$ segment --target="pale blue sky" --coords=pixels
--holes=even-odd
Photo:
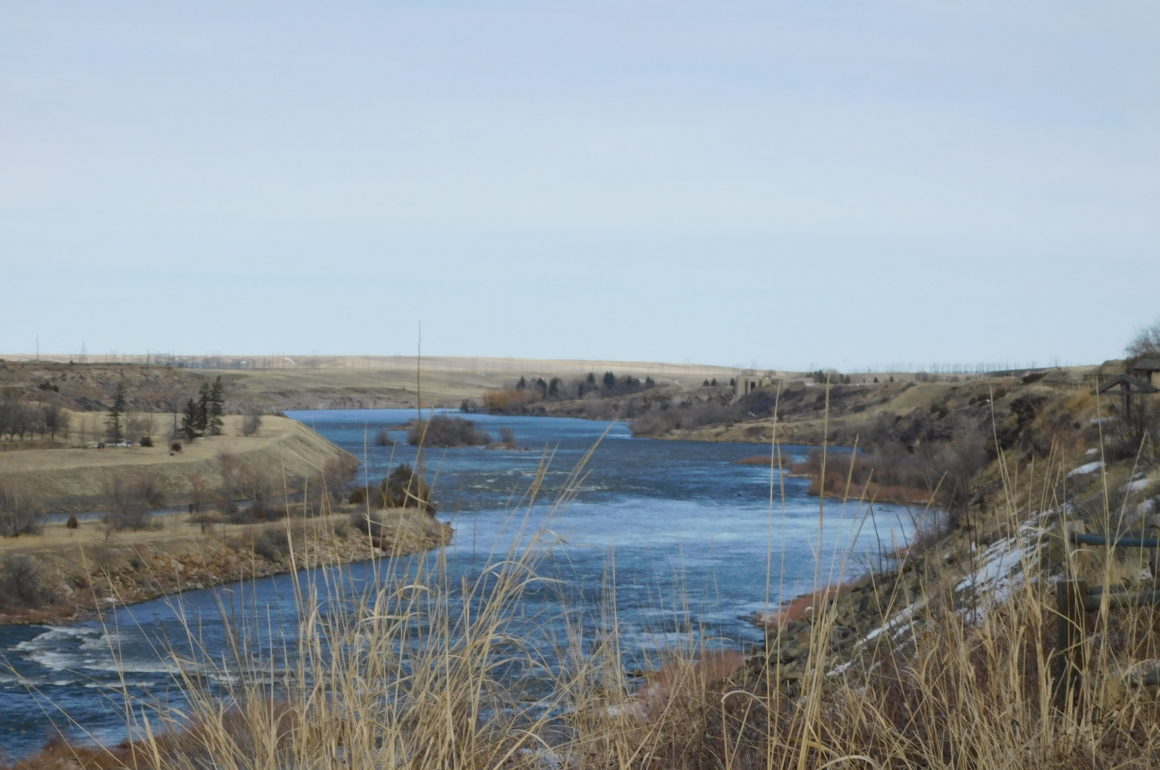
[[[420,320],[426,353],[667,361],[845,369],[934,362],[1089,363],[1118,355],[1136,327],[1160,315],[1160,10],[1153,2],[424,2],[32,2],[0,1],[0,352],[57,352],[296,353],[412,353]]]

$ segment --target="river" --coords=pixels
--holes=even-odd
[[[751,648],[761,643],[762,633],[747,618],[821,583],[848,578],[879,566],[913,532],[913,513],[900,506],[824,503],[806,494],[807,483],[762,466],[735,463],[770,449],[761,445],[634,439],[625,424],[570,419],[470,415],[495,437],[503,427],[513,431],[520,450],[468,448],[426,450],[421,461],[439,504],[439,517],[457,528],[453,543],[441,552],[400,559],[391,567],[398,574],[445,569],[452,586],[478,575],[489,560],[507,553],[514,539],[537,550],[537,572],[558,588],[526,592],[521,605],[533,646],[550,661],[570,623],[607,630],[611,607],[627,667],[646,667],[659,650],[686,645]],[[248,657],[287,666],[285,640],[297,633],[299,604],[291,575],[185,593],[111,611],[101,620],[62,626],[0,626],[0,743],[8,757],[25,756],[61,730],[72,737],[101,742],[120,741],[139,704],[181,704],[183,691],[174,674],[180,669],[202,677],[209,687],[226,687],[238,674],[227,659],[228,640],[241,634]],[[416,464],[416,449],[405,444],[402,426],[414,410],[334,410],[288,412],[363,460],[362,477],[375,482],[400,462]],[[340,582],[359,588],[383,578],[369,563],[299,575],[308,584]],[[535,500],[528,501],[529,488],[543,466],[543,482]],[[395,446],[376,446],[377,433],[388,428]],[[789,446],[782,451],[802,459],[810,448]]]

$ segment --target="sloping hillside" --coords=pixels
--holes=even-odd
[[[344,483],[355,459],[302,424],[289,418],[270,416],[263,418],[260,431],[254,436],[241,436],[241,416],[226,416],[224,435],[183,442],[181,451],[172,451],[168,443],[159,440],[156,446],[92,449],[70,448],[3,452],[0,456],[0,487],[31,487],[50,510],[69,511],[105,509],[111,492],[137,480],[149,480],[161,493],[166,505],[203,501],[223,495],[248,496],[246,486],[262,483],[275,493],[300,491],[308,483],[320,483],[327,475]]]

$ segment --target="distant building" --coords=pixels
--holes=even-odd
[[[1153,373],[1160,372],[1160,356],[1145,356],[1131,363],[1130,367],[1130,371],[1133,376],[1141,380],[1145,380],[1151,385],[1153,377]]]
[[[735,388],[734,401],[748,394],[757,390],[772,386],[775,382],[774,377],[768,373],[763,374],[750,371],[746,371],[737,375],[735,379]]]

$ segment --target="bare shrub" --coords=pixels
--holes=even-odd
[[[426,421],[416,421],[409,430],[407,438],[408,443],[416,446],[420,444],[430,447],[457,447],[486,445],[492,440],[486,432],[479,429],[475,423],[465,418],[437,415]]]
[[[5,556],[0,565],[0,595],[6,603],[20,607],[38,607],[53,603],[59,598],[59,590],[51,572],[34,557],[23,553],[15,553]]]
[[[163,506],[165,501],[164,491],[157,479],[148,473],[137,473],[133,474],[113,474],[105,484],[105,497],[110,510],[105,517],[105,523],[112,531],[145,529],[152,525],[153,510]]]
[[[680,426],[680,415],[678,410],[674,409],[647,411],[631,421],[631,429],[634,436],[655,436],[662,435]]]
[[[211,500],[212,490],[209,481],[202,474],[194,473],[189,476],[190,491],[188,508],[190,513],[200,513],[207,505]]]
[[[270,502],[273,486],[270,479],[254,466],[232,453],[222,452],[218,456],[223,482],[222,488],[223,506],[235,501],[245,501],[252,515],[260,521],[273,511]]]
[[[420,474],[407,464],[400,464],[380,485],[389,507],[405,508],[410,507],[422,508],[430,513],[434,513],[436,508],[432,500],[432,490]]]
[[[41,528],[41,516],[45,510],[43,501],[24,484],[9,484],[0,489],[0,536],[11,537],[27,534],[37,534]]]
[[[264,530],[256,536],[252,544],[252,549],[255,554],[269,561],[276,562],[286,557],[290,551],[290,539],[286,531],[280,528],[273,528]]]
[[[351,504],[368,504],[374,508],[404,508],[408,507],[421,508],[430,513],[435,513],[437,508],[432,498],[432,490],[419,473],[407,464],[399,464],[387,478],[382,479],[377,486],[359,487],[351,491],[347,499]]]
[[[128,440],[139,442],[141,446],[152,446],[152,441],[151,436],[155,432],[154,417],[152,414],[134,414],[126,417],[124,424],[124,434]],[[150,440],[149,444],[143,443],[146,438]]]
[[[518,413],[529,405],[543,400],[543,395],[536,389],[507,389],[498,391],[491,391],[484,394],[483,399],[483,406],[486,411],[492,413]]]
[[[1154,322],[1137,330],[1135,335],[1125,348],[1127,355],[1131,357],[1153,356],[1160,355],[1160,316]]]
[[[374,442],[375,446],[386,447],[394,446],[395,442],[391,439],[389,431],[384,428],[383,429],[379,429],[375,435]]]
[[[511,428],[504,427],[500,429],[499,433],[500,437],[499,445],[503,448],[513,450],[519,448],[514,432]]]
[[[359,467],[358,459],[348,454],[341,457],[327,461],[323,466],[322,480],[327,492],[334,495],[345,488],[348,483],[354,479]]]
[[[262,418],[259,412],[249,412],[243,417],[242,428],[242,436],[254,436],[260,431],[262,423]]]

